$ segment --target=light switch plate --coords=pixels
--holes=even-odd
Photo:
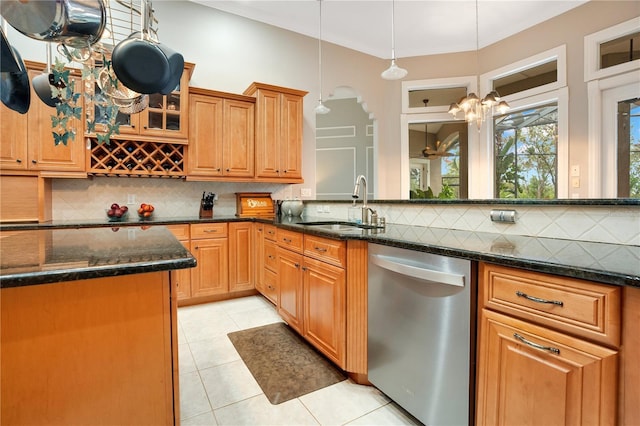
[[[580,166],[578,165],[572,165],[571,168],[571,176],[574,177],[579,177],[580,175]]]

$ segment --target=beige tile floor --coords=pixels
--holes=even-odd
[[[181,423],[186,426],[193,425],[416,425],[420,424],[374,387],[358,385],[351,381],[347,380],[278,405],[272,405],[268,400],[227,337],[227,333],[239,330],[281,321],[272,304],[259,295],[232,300],[178,308],[179,341],[180,405]]]

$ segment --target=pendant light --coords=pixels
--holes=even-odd
[[[381,78],[388,80],[396,80],[404,78],[408,73],[406,69],[401,68],[396,65],[395,49],[394,28],[394,19],[395,1],[392,1],[391,28],[391,33],[392,55],[391,63],[390,67],[381,73]]]
[[[315,114],[326,114],[330,112],[330,108],[324,105],[322,99],[322,0],[318,0],[319,2],[319,27],[318,50],[318,63],[319,68],[318,72],[319,76],[319,100],[318,104],[315,109]]]
[[[464,114],[464,118],[467,123],[471,124],[475,122],[479,130],[483,121],[492,116],[495,108],[499,113],[503,114],[511,108],[506,102],[500,100],[500,96],[496,90],[493,90],[481,99],[473,92],[464,97],[457,103],[452,103],[448,111],[455,119],[461,110]],[[479,33],[478,0],[475,0],[475,7],[476,29],[476,53],[477,81],[477,88],[480,89],[480,85],[479,46]]]

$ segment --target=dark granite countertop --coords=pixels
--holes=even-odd
[[[640,246],[635,246],[546,238],[466,231],[393,224],[387,224],[385,229],[358,230],[351,232],[330,231],[300,224],[316,220],[312,217],[298,218],[283,217],[274,219],[242,218],[235,216],[217,216],[206,220],[195,217],[155,218],[149,221],[110,222],[106,220],[75,222],[56,221],[37,224],[0,224],[0,230],[37,229],[66,229],[101,228],[94,231],[106,233],[111,232],[110,228],[120,228],[119,233],[125,233],[131,227],[138,228],[142,225],[161,225],[237,221],[258,221],[306,233],[343,240],[356,239],[381,244],[479,261],[483,261],[535,271],[617,285],[640,287]],[[324,221],[331,219],[323,218],[317,220]]]
[[[67,281],[189,268],[196,266],[196,260],[173,235],[167,228],[159,226],[145,229],[139,226],[115,228],[56,228],[46,227],[35,229],[4,232],[0,235],[0,288],[50,283]]]

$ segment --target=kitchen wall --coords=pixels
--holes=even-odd
[[[278,192],[300,193],[300,186],[310,188],[315,198],[315,107],[318,97],[317,40],[185,1],[157,1],[154,5],[160,28],[160,40],[182,53],[187,61],[197,63],[191,85],[240,94],[253,80],[310,91],[304,101],[304,133],[303,170],[305,183],[290,189],[276,188]],[[588,173],[586,141],[586,88],[582,76],[584,35],[626,20],[638,14],[638,2],[594,0],[563,15],[537,29],[526,30],[510,39],[482,49],[480,69],[485,72],[558,45],[558,40],[566,40],[569,66],[570,114],[570,163],[580,165],[583,174]],[[340,86],[350,86],[363,100],[376,123],[377,177],[377,199],[400,199],[400,152],[399,148],[401,85],[400,81],[384,81],[378,74],[388,66],[388,61],[343,48],[326,42],[323,46],[323,82],[327,93]],[[64,205],[80,184],[84,188],[79,192],[88,195],[87,205],[98,201],[91,196],[113,190],[113,199],[120,194],[139,187],[141,192],[153,187],[160,199],[165,185],[180,187],[183,193],[197,195],[206,184],[187,182],[174,182],[121,178],[107,178],[80,183],[74,180],[55,180],[54,185],[54,219],[64,214]],[[414,80],[466,75],[477,66],[475,52],[460,53],[398,59],[399,64],[409,70],[408,79]],[[9,28],[8,39],[26,59],[45,62],[45,43],[28,39]],[[230,186],[234,190],[250,191],[259,190],[260,185],[236,184]],[[586,196],[587,188],[582,187],[580,196]],[[93,214],[93,206],[86,214]]]

